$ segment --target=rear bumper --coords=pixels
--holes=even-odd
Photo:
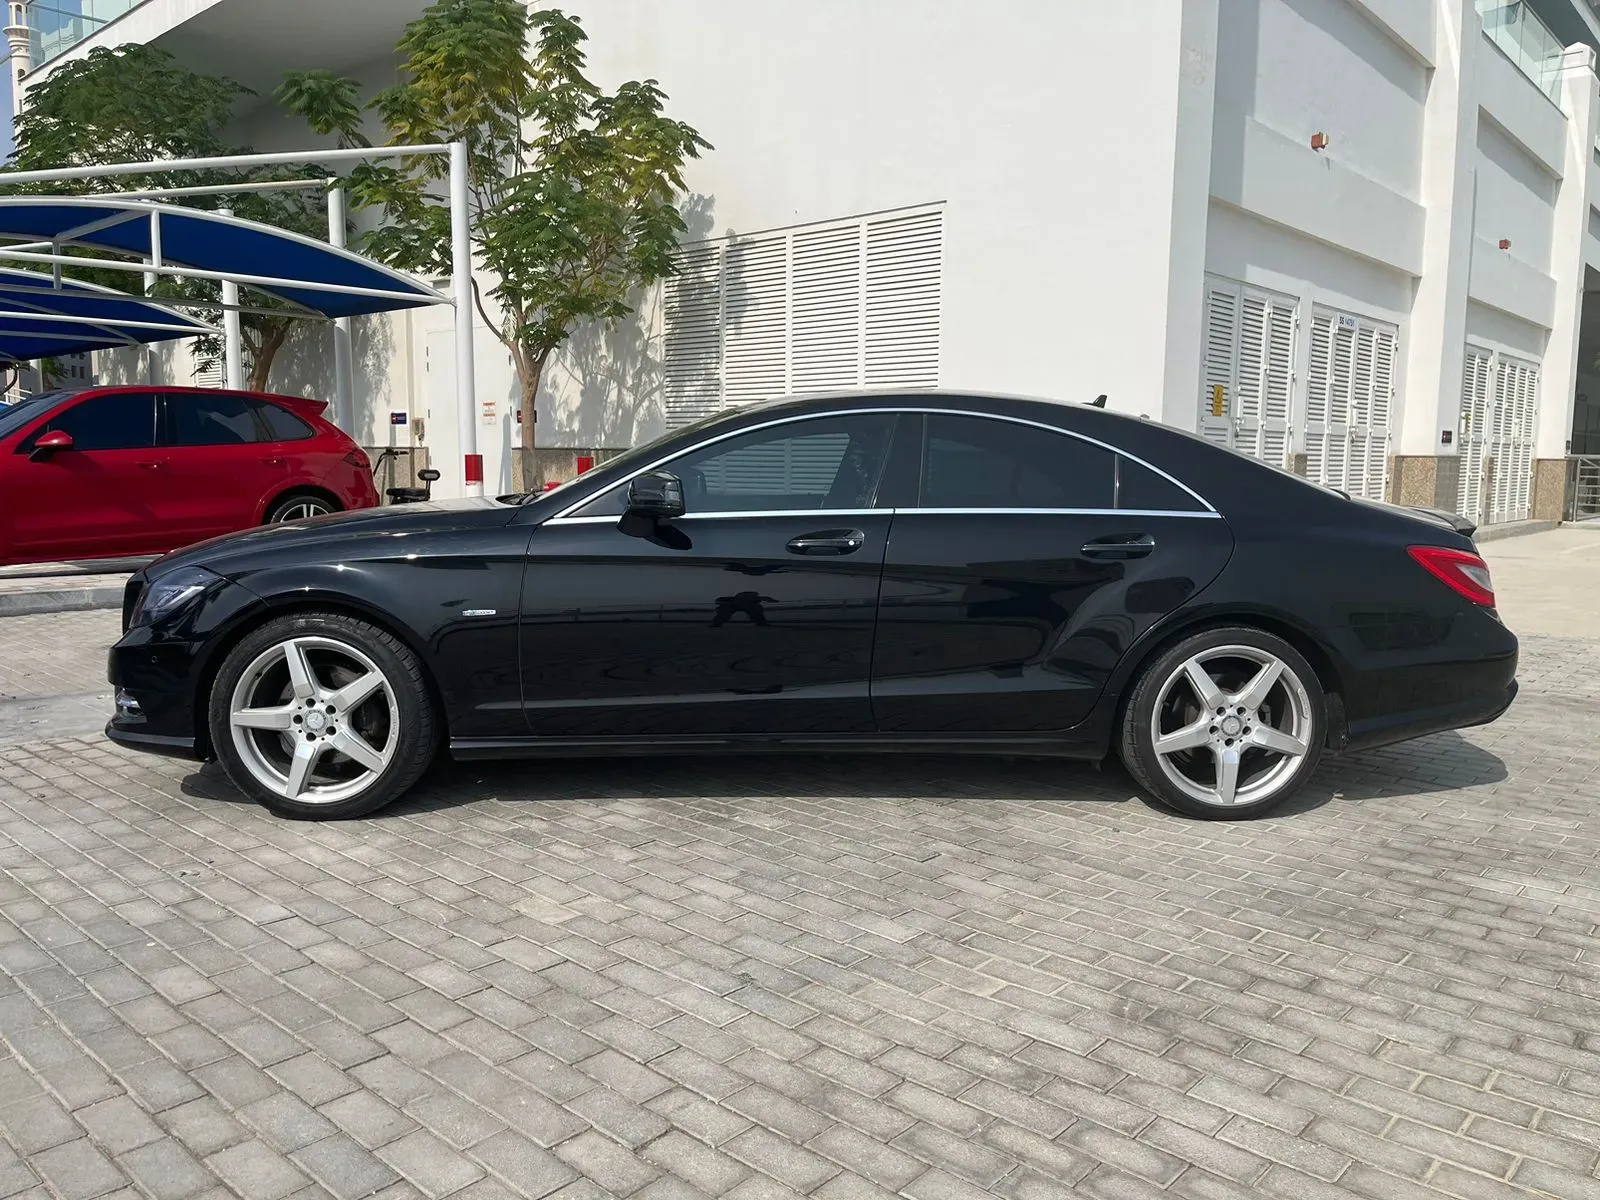
[[[1511,659],[1510,676],[1469,699],[1455,699],[1451,703],[1350,722],[1337,749],[1346,750],[1367,750],[1451,730],[1465,730],[1475,725],[1487,725],[1503,716],[1517,697],[1517,679],[1515,675],[1515,659]]]

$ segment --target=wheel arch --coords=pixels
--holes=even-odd
[[[200,667],[195,693],[194,716],[197,753],[207,759],[214,757],[215,752],[210,740],[208,719],[213,689],[222,666],[233,649],[250,634],[272,620],[301,613],[326,613],[354,618],[372,625],[400,641],[417,659],[430,701],[437,715],[442,739],[448,736],[449,715],[423,641],[409,628],[389,615],[347,594],[334,596],[311,593],[265,599],[265,606],[253,606],[213,644]]]
[[[296,483],[281,488],[270,495],[257,514],[256,526],[264,525],[273,511],[287,500],[299,497],[312,497],[327,501],[335,512],[345,511],[346,507],[342,500],[331,490],[323,486],[310,483]]]

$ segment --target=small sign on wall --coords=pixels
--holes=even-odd
[[[1215,417],[1223,417],[1225,413],[1225,390],[1224,385],[1218,384],[1212,387],[1211,414]]]
[[[1441,445],[1451,445],[1453,442],[1454,431],[1449,429],[1441,430]]]
[[[405,426],[408,421],[408,416],[405,412],[391,411],[390,416],[390,422],[392,426]]]
[[[497,418],[497,409],[494,400],[484,400],[481,405],[482,421],[483,425],[492,425],[496,424]]]

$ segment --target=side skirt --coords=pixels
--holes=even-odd
[[[450,755],[459,760],[509,759],[543,757],[655,756],[724,753],[833,753],[856,754],[887,753],[934,755],[976,755],[1057,758],[1094,761],[1104,757],[1104,746],[1065,737],[955,736],[929,733],[893,736],[878,734],[848,735],[695,735],[655,738],[591,738],[587,739],[519,738],[452,738],[449,743]]]

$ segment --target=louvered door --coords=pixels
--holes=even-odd
[[[1344,312],[1320,307],[1313,310],[1310,367],[1307,392],[1306,450],[1308,479],[1365,498],[1382,500],[1386,493],[1392,416],[1395,405],[1395,373],[1399,339],[1395,327]]]
[[[1290,404],[1294,380],[1296,302],[1291,298],[1212,277],[1207,281],[1206,320],[1198,427],[1203,436],[1281,467],[1287,465]]]
[[[1204,352],[1198,414],[1198,430],[1204,438],[1223,446],[1232,446],[1232,408],[1235,398],[1239,350],[1240,318],[1240,294],[1237,285],[1208,281],[1205,308]]]
[[[879,217],[867,222],[866,234],[864,385],[868,387],[933,387],[938,383],[941,316],[942,245],[942,212],[934,211]]]
[[[1534,363],[1504,355],[1495,355],[1486,455],[1492,464],[1488,520],[1493,523],[1528,519],[1531,514],[1532,453],[1537,416],[1538,368]]]
[[[1484,478],[1490,432],[1488,422],[1493,371],[1493,356],[1490,352],[1469,346],[1465,358],[1458,439],[1460,463],[1457,506],[1460,513],[1476,523],[1484,521]]]

